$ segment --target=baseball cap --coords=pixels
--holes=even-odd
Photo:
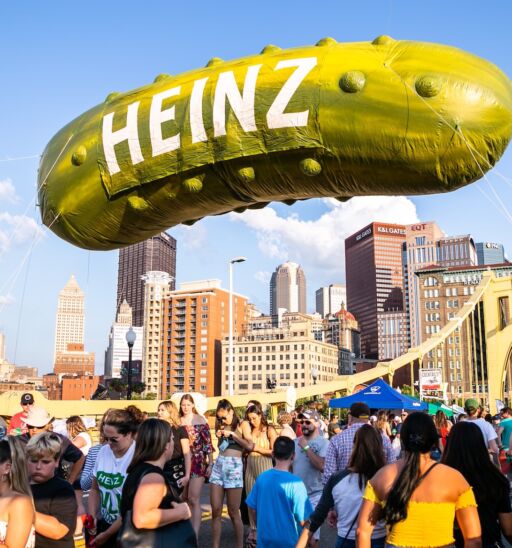
[[[34,404],[34,399],[32,394],[28,393],[24,393],[21,397],[21,405],[30,405]]]
[[[26,418],[21,418],[24,423],[28,425],[40,428],[46,426],[50,421],[51,423],[52,418],[45,409],[41,407],[33,406],[29,410]]]
[[[472,398],[465,400],[464,407],[467,410],[477,410],[480,406],[479,402],[475,399]]]
[[[368,419],[370,416],[370,409],[368,405],[362,402],[356,402],[351,405],[350,410],[350,415],[355,418],[363,418]]]
[[[319,413],[315,410],[311,409],[307,409],[298,415],[298,418],[306,419],[308,420],[319,421],[320,417]]]

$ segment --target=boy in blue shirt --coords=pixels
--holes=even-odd
[[[246,501],[247,505],[257,524],[257,544],[266,548],[295,548],[304,523],[309,517],[312,512],[312,507],[307,495],[307,490],[301,479],[288,471],[293,461],[295,453],[295,445],[293,440],[284,436],[279,436],[275,441],[273,449],[273,456],[275,460],[274,468],[261,474],[258,478]]]

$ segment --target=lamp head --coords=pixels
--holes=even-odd
[[[241,256],[231,259],[230,262],[232,264],[236,263],[245,262],[247,259],[245,257]]]
[[[130,348],[133,347],[134,344],[136,340],[136,334],[131,325],[130,327],[126,333],[126,339],[127,343]]]

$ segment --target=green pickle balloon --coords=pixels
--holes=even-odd
[[[271,201],[291,202],[316,197],[334,197],[344,201],[354,196],[439,193],[456,189],[481,177],[501,157],[512,135],[512,85],[507,76],[491,63],[453,47],[393,39],[384,35],[371,42],[342,44],[328,37],[314,46],[283,50],[271,44],[257,55],[228,62],[214,57],[205,67],[176,76],[161,74],[153,83],[126,93],[110,93],[104,103],[79,116],[56,134],[43,152],[39,173],[39,200],[43,222],[62,238],[86,249],[112,249],[136,243],[178,223],[191,224],[206,216],[263,207]]]

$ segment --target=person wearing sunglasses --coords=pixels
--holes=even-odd
[[[297,418],[301,425],[302,435],[295,440],[295,457],[293,463],[293,473],[302,479],[307,489],[307,494],[313,508],[315,509],[322,494],[323,489],[322,476],[327,449],[329,444],[328,440],[321,435],[319,426],[321,418],[318,412],[313,409],[308,409],[300,413]],[[310,539],[308,546],[312,547],[316,547],[320,538],[320,529],[318,529]]]
[[[243,539],[244,529],[240,512],[240,507],[243,484],[243,468],[242,453],[253,449],[254,443],[243,439],[240,420],[230,402],[224,398],[217,403],[215,430],[218,441],[219,454],[215,462],[209,479],[210,485],[210,500],[212,508],[212,548],[220,548],[223,502],[226,495],[228,512],[235,532],[235,548],[243,548]]]
[[[34,399],[32,394],[28,393],[22,394],[20,404],[22,408],[22,411],[13,415],[10,421],[9,426],[9,435],[19,435],[26,434],[28,430],[25,423],[25,420],[30,409],[34,404]]]
[[[88,504],[89,512],[93,517],[98,535],[95,538],[95,544],[114,548],[116,544],[116,537],[121,524],[120,510],[122,489],[127,475],[127,469],[135,452],[135,436],[142,419],[137,413],[128,408],[126,409],[110,409],[104,418],[102,428],[103,438],[106,443],[99,451],[94,467],[92,484]]]

